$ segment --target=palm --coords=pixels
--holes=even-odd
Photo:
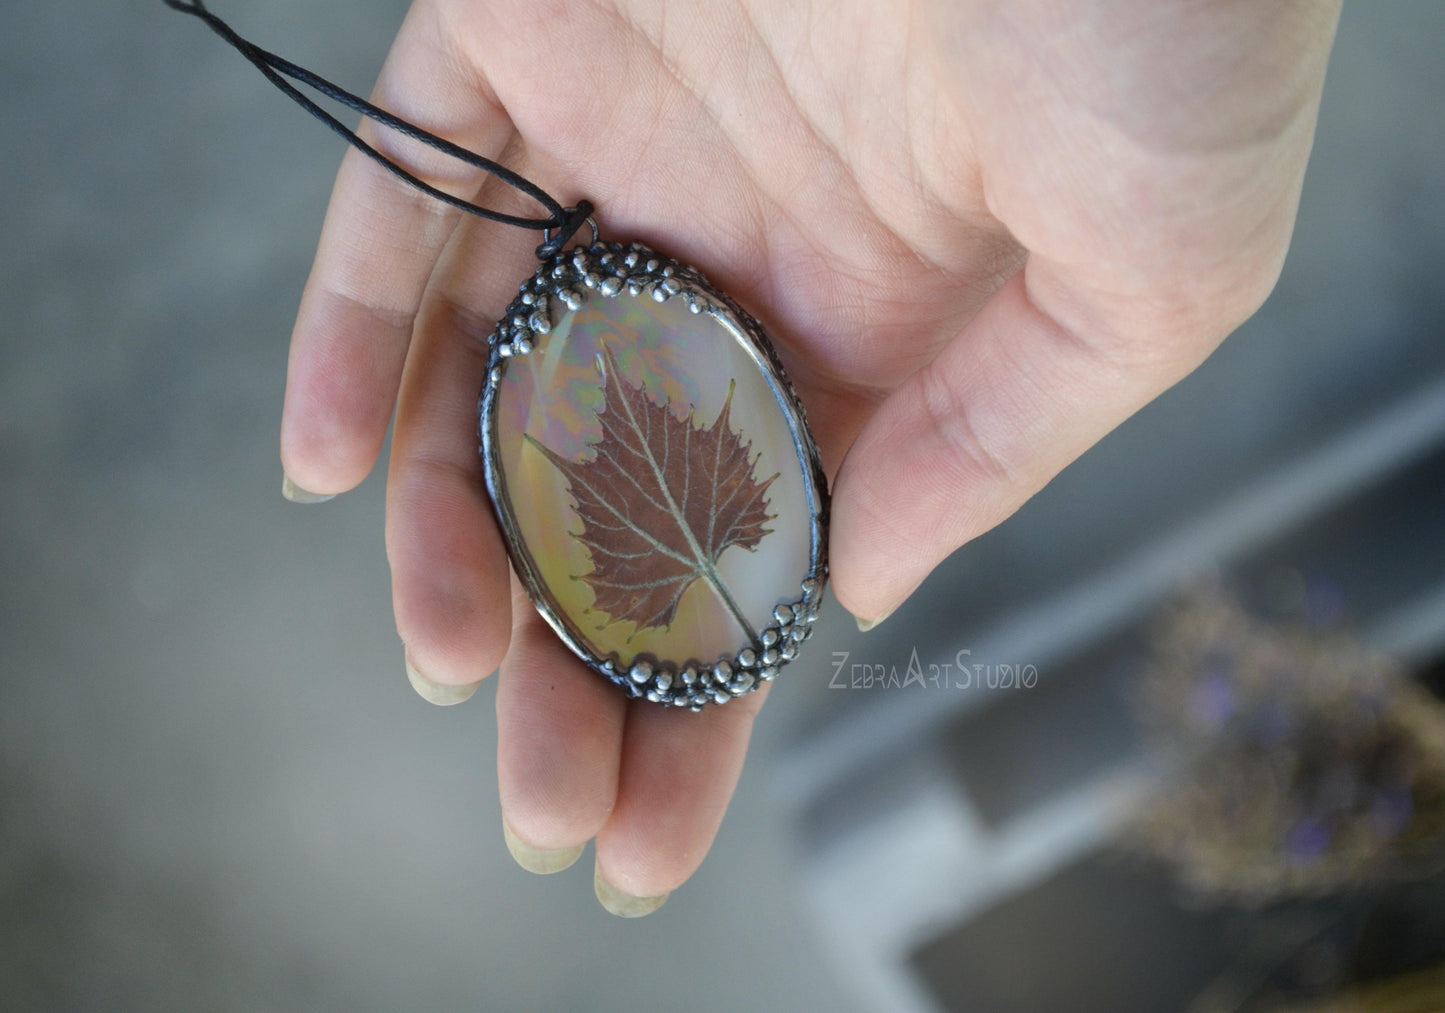
[[[766,319],[780,337],[829,459],[836,464],[872,405],[933,355],[1019,262],[1020,250],[968,191],[976,168],[961,154],[961,124],[937,122],[953,110],[915,107],[911,124],[896,115],[910,89],[937,96],[936,86],[909,69],[907,49],[866,44],[873,25],[839,19],[831,37],[819,38],[808,24],[756,25],[735,5],[717,4],[668,19],[587,6],[436,2],[436,14],[452,23],[451,36],[476,42],[463,56],[485,72],[521,143],[508,154],[564,197],[586,196],[599,206],[601,227],[612,239],[642,238],[704,269]],[[527,42],[546,30],[549,51],[566,58],[542,58]],[[866,53],[865,62],[823,58],[829,52]],[[711,40],[733,34],[736,48],[724,49]]]
[[[564,200],[591,198],[610,239],[641,239],[701,268],[768,323],[809,412],[835,486],[833,571],[837,596],[859,616],[883,616],[952,548],[1000,520],[1099,436],[1190,368],[1268,293],[1288,241],[1334,9],[1222,3],[1184,16],[1148,3],[1067,6],[1070,22],[1026,4],[850,3],[813,16],[807,5],[702,4],[417,0],[377,87],[379,103],[527,174]],[[352,157],[344,166],[296,331],[282,439],[288,474],[321,493],[347,488],[364,475],[380,444],[403,359],[388,496],[388,536],[398,623],[411,660],[437,684],[472,684],[505,655],[498,697],[502,807],[517,837],[549,849],[595,838],[606,877],[638,896],[670,890],[701,861],[739,768],[759,695],[699,717],[628,705],[563,652],[524,603],[507,629],[505,558],[480,492],[472,433],[483,362],[475,339],[525,272],[532,236],[457,217]],[[445,186],[475,191],[479,181],[394,138],[376,137],[389,153]],[[484,185],[482,200],[519,211],[520,197]],[[1219,52],[1244,52],[1221,74]]]

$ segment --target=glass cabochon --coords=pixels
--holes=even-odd
[[[483,406],[483,439],[489,484],[518,569],[545,617],[594,668],[663,702],[686,704],[723,699],[772,676],[806,636],[821,595],[823,489],[811,438],[777,367],[700,278],[678,277],[672,261],[633,251],[631,285],[588,271],[596,246],[558,270],[538,272],[541,284],[523,288],[526,336],[498,354]],[[581,292],[556,283],[568,266],[579,272]],[[673,673],[708,685],[673,687]],[[648,267],[654,272],[650,283],[638,283]]]

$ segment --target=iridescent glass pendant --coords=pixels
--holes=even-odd
[[[515,569],[543,617],[582,660],[634,697],[696,709],[743,695],[777,675],[811,633],[826,581],[827,490],[817,451],[801,407],[761,325],[696,270],[641,246],[594,242],[555,254],[527,281],[490,337],[490,362],[480,408],[480,435],[487,485]]]

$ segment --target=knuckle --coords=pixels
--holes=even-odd
[[[942,477],[947,485],[976,486],[981,482],[1008,486],[1013,484],[1017,476],[1007,457],[987,440],[975,423],[969,402],[958,388],[951,384],[939,369],[925,368],[919,375],[918,405],[923,413],[925,432],[946,451],[935,466],[942,469]]]

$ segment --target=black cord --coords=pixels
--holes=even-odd
[[[527,229],[550,230],[547,240],[536,251],[543,260],[559,251],[595,210],[585,199],[568,209],[543,189],[510,169],[420,128],[380,108],[313,73],[259,47],[238,35],[230,26],[206,8],[203,0],[162,0],[171,9],[196,16],[247,59],[282,92],[358,150],[413,187],[453,207],[488,220]],[[435,188],[386,157],[287,81],[288,77],[367,117],[491,175],[537,201],[549,212],[546,218],[531,218],[507,214],[486,208]]]

